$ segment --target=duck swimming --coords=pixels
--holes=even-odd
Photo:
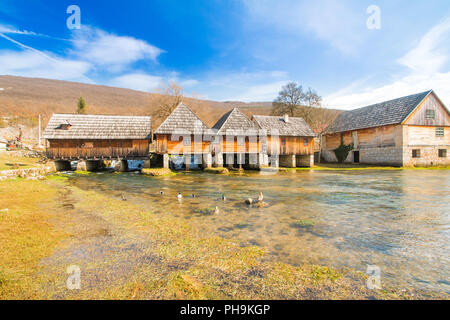
[[[258,202],[263,202],[264,201],[264,197],[262,192],[261,191],[258,198]]]
[[[180,193],[178,193],[177,198],[178,200],[182,200],[183,198],[182,194]]]

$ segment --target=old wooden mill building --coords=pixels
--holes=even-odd
[[[236,108],[222,116],[211,129],[185,104],[181,103],[163,122],[154,132],[154,153],[160,156],[164,167],[179,169],[195,169],[215,166],[240,167],[255,169],[270,165],[292,167],[313,165],[314,134],[304,120],[300,118],[259,116],[253,116],[251,120]],[[56,161],[61,169],[69,169],[69,160],[86,160],[89,168],[95,169],[101,160],[128,160],[149,159],[152,138],[151,117],[54,114],[47,126],[43,136],[47,139],[47,157]]]
[[[46,149],[47,157],[55,160],[59,170],[66,170],[70,169],[70,161],[75,160],[86,160],[87,164],[88,170],[95,170],[99,165],[102,160],[139,160],[148,159],[149,155],[149,144],[152,138],[151,123],[151,117],[139,116],[82,115],[63,114],[54,114],[51,118],[44,132],[44,137],[47,141]]]
[[[342,113],[328,129],[322,139],[322,157],[329,162],[337,162],[336,149],[340,146],[348,146],[349,151],[343,162],[401,166],[420,166],[449,165],[448,150],[450,146],[450,112],[434,92],[430,90],[425,92],[404,97],[384,102]]]
[[[111,159],[123,161],[149,159],[151,143],[154,154],[162,159],[162,166],[166,168],[183,169],[192,169],[212,167],[235,167],[253,169],[269,166],[276,167],[309,167],[314,165],[314,133],[303,118],[253,115],[250,119],[236,107],[223,115],[211,129],[186,105],[181,103],[152,134],[151,117],[132,116],[77,115],[59,114],[53,115],[43,135],[47,140],[47,157],[59,162],[59,168],[68,168],[69,161],[82,159],[87,161],[89,168],[95,169],[100,161]],[[321,158],[328,162],[338,162],[337,150],[344,149],[344,162],[402,166],[421,165],[449,165],[448,151],[450,144],[450,113],[434,92],[430,90],[425,92],[384,102],[342,113],[321,137]]]

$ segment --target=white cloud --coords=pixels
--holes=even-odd
[[[417,46],[408,52],[396,62],[407,68],[407,74],[398,76],[391,83],[378,87],[372,87],[361,89],[363,81],[340,90],[328,96],[324,99],[324,103],[329,107],[346,109],[352,109],[391,99],[432,89],[437,93],[444,102],[450,102],[450,73],[446,66],[450,52],[449,37],[450,39],[450,19],[448,19],[435,26],[420,39]]]
[[[0,25],[0,37],[16,45],[22,50],[18,51],[6,50],[0,50],[0,74],[4,74],[31,77],[36,77],[93,83],[89,76],[94,70],[106,74],[116,74],[115,78],[111,81],[103,79],[103,81],[114,83],[118,86],[147,91],[157,87],[161,82],[161,78],[144,74],[139,71],[133,71],[132,64],[141,61],[149,60],[153,63],[157,63],[157,57],[164,51],[144,41],[126,36],[119,36],[86,26],[79,32],[74,32],[72,39],[59,39],[29,31],[22,31],[10,26]],[[36,36],[42,36],[58,40],[68,41],[72,46],[64,56],[36,49],[14,39],[7,35],[14,34]]]
[[[354,54],[358,46],[361,45],[366,35],[366,12],[362,10],[361,12],[354,10],[352,5],[348,1],[336,0],[299,1],[297,0],[277,1],[259,0],[243,0],[250,16],[257,25],[267,25],[283,32],[299,36],[306,33],[311,33],[319,39],[327,42],[333,47],[346,54]]]
[[[3,61],[0,65],[0,74],[12,75],[30,77],[36,77],[54,79],[88,82],[93,82],[85,75],[91,67],[90,63],[68,59],[55,58],[49,59],[33,51],[29,51],[29,50],[17,52],[17,51],[2,50],[0,53],[0,61]]]
[[[149,75],[141,73],[135,73],[131,74],[127,74],[114,78],[108,85],[114,86],[136,90],[143,91],[153,91],[158,88],[163,84],[163,78],[161,77]]]
[[[40,35],[34,32],[25,30],[19,30],[11,26],[4,25],[0,24],[0,33],[8,34],[12,34],[31,35]]]
[[[82,30],[75,30],[73,34],[73,42],[74,48],[71,52],[73,55],[85,61],[89,61],[97,66],[112,68],[115,71],[120,71],[131,64],[141,60],[149,60],[152,62],[156,62],[159,55],[164,51],[142,40],[126,36],[120,36],[103,31],[99,29],[83,26]]]
[[[421,38],[418,45],[404,56],[398,60],[399,63],[418,73],[428,73],[430,74],[440,70],[448,61],[449,53],[448,46],[444,45],[450,41],[450,19],[448,19],[443,22],[435,26]]]

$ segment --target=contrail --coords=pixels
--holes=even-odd
[[[36,53],[54,62],[58,62],[58,61],[46,54],[40,51],[29,46],[23,44],[9,37],[2,33],[0,33],[0,37],[2,37],[11,42],[25,49],[27,49]]]

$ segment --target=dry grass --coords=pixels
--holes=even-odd
[[[8,154],[8,152],[0,152],[0,171],[4,170],[21,169],[36,167],[40,159],[34,158],[26,158]]]
[[[56,190],[36,181],[13,180],[0,183],[0,209],[8,208],[8,213],[0,213],[0,253],[1,257],[0,272],[0,299],[38,299],[44,297],[40,291],[41,282],[44,281],[43,275],[39,275],[40,268],[39,263],[41,259],[50,255],[61,240],[66,237],[66,233],[56,230],[51,221],[52,216],[41,207],[41,203],[47,198],[53,198]]]

